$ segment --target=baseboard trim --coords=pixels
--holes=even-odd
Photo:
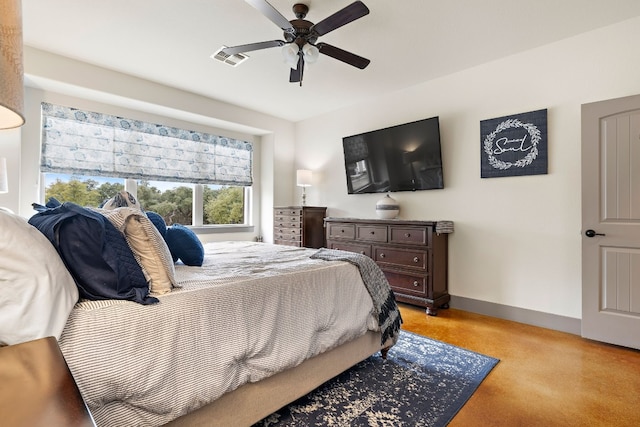
[[[565,332],[577,335],[581,335],[581,320],[579,319],[546,313],[478,300],[451,295],[450,307],[466,311],[531,325]]]

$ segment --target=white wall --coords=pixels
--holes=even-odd
[[[17,191],[19,181],[20,169],[20,142],[21,128],[13,128],[15,129],[0,130],[0,157],[7,158],[7,165],[8,193],[0,193],[0,206],[11,210],[17,212],[16,208],[19,203],[19,191]]]
[[[296,167],[314,170],[316,185],[307,189],[309,205],[329,206],[328,216],[375,218],[375,203],[382,195],[347,195],[341,137],[439,115],[442,136],[445,190],[393,193],[401,206],[400,218],[423,220],[455,220],[455,232],[450,236],[449,291],[453,295],[575,318],[581,318],[581,209],[580,108],[583,103],[640,93],[640,18],[631,20],[419,85],[404,91],[379,97],[375,105],[364,104],[298,123],[296,129]],[[549,173],[545,175],[480,179],[480,120],[548,108],[548,139]]]
[[[292,197],[294,125],[290,122],[204,97],[58,56],[25,46],[25,109],[26,123],[20,130],[0,131],[0,155],[10,159],[10,194],[0,196],[0,206],[5,206],[26,217],[33,215],[31,203],[39,200],[40,103],[44,101],[173,126],[214,133],[230,137],[255,141],[255,163],[256,196],[253,204],[255,233],[234,235],[226,233],[219,235],[208,234],[202,236],[203,240],[249,239],[256,235],[264,235],[268,242],[272,237],[272,208],[274,204],[290,204]]]

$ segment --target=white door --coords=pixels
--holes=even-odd
[[[582,288],[582,336],[588,338],[618,345],[640,349],[640,95],[582,105]]]

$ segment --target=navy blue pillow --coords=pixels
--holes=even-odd
[[[158,230],[164,239],[166,235],[166,233],[167,227],[163,217],[159,214],[155,212],[149,211],[145,211],[145,214]]]
[[[180,224],[174,224],[166,228],[165,240],[175,263],[179,258],[186,266],[202,266],[204,258],[204,248],[197,236],[192,230]]]

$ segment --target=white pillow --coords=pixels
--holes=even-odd
[[[0,210],[0,345],[10,345],[51,336],[59,339],[70,313],[79,296],[75,282],[54,247],[45,236],[22,217]]]

